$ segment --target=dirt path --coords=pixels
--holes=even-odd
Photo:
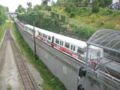
[[[14,57],[10,42],[11,41],[7,41],[6,51],[4,52],[6,52],[5,57],[5,63],[3,69],[1,73],[2,82],[1,83],[1,89],[3,90],[7,90],[7,88],[12,88],[14,90],[18,89],[16,90],[20,89],[18,90],[23,90],[22,85],[20,81],[19,73],[18,72]]]
[[[6,33],[5,38],[2,45],[0,49],[0,90],[24,90],[24,88],[22,80],[19,73],[18,68],[16,64],[16,62],[15,53],[16,53],[18,52],[14,52],[13,48],[11,47],[14,47],[13,44],[10,43],[13,43],[14,40],[12,36],[11,38],[10,30],[9,29]],[[25,62],[27,67],[28,67],[29,70],[32,75],[35,82],[36,82],[39,89],[40,90],[42,90],[42,87],[39,85],[42,85],[43,80],[42,79],[37,71],[30,63],[26,62]],[[26,59],[25,56],[24,59]],[[21,56],[23,56],[22,54]]]
[[[17,68],[14,57],[10,42],[11,40],[11,39],[8,35],[8,31],[5,36],[5,38],[1,49],[2,49],[0,54],[1,60],[0,60],[2,64],[2,66],[0,74],[0,90],[5,90],[9,89],[16,90],[23,90],[23,88],[22,83],[21,83],[19,74]]]

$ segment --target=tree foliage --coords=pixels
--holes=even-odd
[[[42,8],[42,6],[38,5],[36,5],[33,9],[34,11],[39,10],[43,9]]]
[[[71,3],[74,4],[76,7],[80,7],[80,6],[88,6],[89,4],[91,4],[91,0],[58,0],[57,3],[59,3],[59,4],[64,4],[65,7],[66,5],[71,4]],[[99,6],[99,7],[106,7],[112,4],[112,0],[92,0],[92,2],[95,6],[94,7],[98,7]],[[96,5],[96,4],[98,4]],[[95,4],[94,3],[95,3]]]
[[[92,7],[92,12],[95,13],[99,11],[99,7],[103,7],[103,8],[108,6],[112,4],[112,0],[93,0]]]
[[[28,5],[27,11],[30,11],[32,7],[32,3],[31,2],[27,2],[27,7]]]
[[[100,8],[101,7],[106,7],[112,4],[112,0],[98,0]]]
[[[95,13],[99,12],[99,0],[94,0],[92,4],[92,12]]]
[[[0,5],[0,24],[4,23],[5,19],[7,18],[7,14],[8,8],[4,7]]]
[[[49,1],[51,0],[42,0],[42,5],[47,6]]]
[[[58,0],[57,3],[61,5],[62,4],[64,4],[64,6],[71,4],[73,4],[77,7],[83,6],[87,6],[89,4],[89,0]]]
[[[19,5],[15,12],[22,13],[26,11],[24,7],[21,5]]]

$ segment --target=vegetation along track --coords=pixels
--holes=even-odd
[[[24,87],[25,90],[38,90],[37,87],[36,83],[34,81],[32,76],[27,67],[23,57],[21,54],[21,53],[15,42],[10,33],[10,30],[9,30],[7,35],[11,42],[12,48],[13,49],[15,58],[19,73],[21,77]]]

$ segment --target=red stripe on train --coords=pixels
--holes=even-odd
[[[70,50],[64,47],[60,46],[56,44],[53,45],[59,50],[67,53],[72,56],[74,54],[73,51]]]

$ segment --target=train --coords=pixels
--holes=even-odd
[[[79,61],[82,61],[87,62],[92,65],[96,65],[100,63],[101,63],[101,61],[104,55],[104,52],[102,48],[96,47],[92,45],[89,46],[89,48],[87,48],[87,43],[85,41],[79,40],[69,37],[62,35],[52,32],[51,32],[47,30],[36,27],[28,24],[24,24],[20,22],[21,24],[22,26],[23,24],[24,30],[24,31],[28,33],[33,37],[34,37],[39,40],[44,42],[46,44],[52,47],[53,48],[54,48],[67,55],[68,55],[73,58]]]

